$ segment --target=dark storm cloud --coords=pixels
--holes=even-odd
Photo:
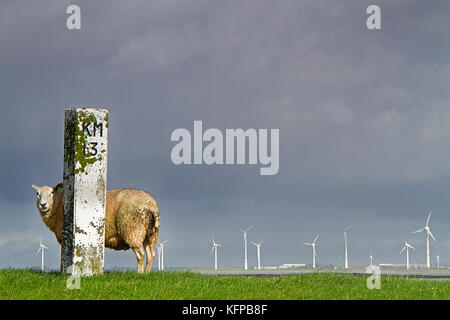
[[[450,225],[445,213],[450,208],[444,192],[449,186],[450,162],[450,116],[448,88],[450,84],[448,1],[377,1],[382,11],[382,31],[370,31],[365,28],[367,1],[201,1],[134,1],[76,1],[82,8],[82,29],[76,32],[65,29],[65,9],[70,1],[5,1],[0,4],[0,82],[2,102],[0,199],[6,209],[34,202],[31,183],[53,185],[62,178],[63,113],[66,106],[103,106],[110,110],[109,187],[136,186],[150,191],[159,199],[163,220],[162,236],[171,238],[172,252],[167,261],[176,265],[208,264],[208,243],[213,232],[225,242],[224,259],[231,264],[239,264],[239,231],[235,228],[243,224],[257,224],[254,237],[265,238],[269,262],[275,264],[291,259],[308,261],[310,252],[299,245],[314,236],[311,229],[321,229],[322,259],[336,263],[339,259],[334,249],[340,247],[341,236],[335,225],[341,222],[358,220],[354,237],[361,236],[360,261],[364,261],[368,246],[383,247],[386,240],[396,249],[384,257],[397,259],[398,228],[407,231],[425,218],[427,210],[432,206],[440,227]],[[280,172],[275,176],[261,177],[257,166],[174,166],[170,159],[170,133],[177,128],[193,129],[193,120],[203,120],[204,128],[280,128]],[[33,212],[15,209],[1,210],[2,234],[45,232],[33,207]],[[450,250],[443,227],[439,250]],[[380,225],[379,233],[367,231],[367,224]],[[290,258],[293,246],[299,255]],[[191,243],[189,250],[181,243]]]

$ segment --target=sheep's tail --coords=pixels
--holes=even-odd
[[[155,209],[157,210],[152,210],[151,212],[153,219],[154,223],[152,227],[151,225],[151,232],[154,233],[158,234],[160,227],[160,214],[159,209]]]
[[[146,236],[144,242],[144,246],[149,245],[153,253],[154,253],[154,249],[157,243],[159,235],[160,223],[160,213],[158,208],[155,210],[149,210],[152,217],[151,222],[148,227]]]

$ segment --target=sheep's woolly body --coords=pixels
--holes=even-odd
[[[132,189],[117,189],[107,191],[106,202],[105,239],[106,247],[118,250],[124,250],[135,247],[140,247],[147,239],[150,240],[154,235],[158,236],[158,232],[160,227],[160,218],[158,206],[156,200],[148,193],[140,190]]]
[[[147,264],[145,270],[149,271],[155,255],[154,249],[156,245],[158,238],[160,226],[160,215],[158,205],[156,199],[151,195],[145,191],[127,188],[123,189],[107,190],[106,195],[105,240],[105,247],[117,250],[127,250],[131,248],[136,254],[138,262],[138,271],[143,272],[143,259],[144,253],[142,246],[147,254]],[[62,217],[63,213],[62,200],[62,183],[53,188],[54,192],[53,203],[50,210],[46,213],[41,212],[41,216],[44,222],[55,235],[58,242],[61,243],[62,233]]]

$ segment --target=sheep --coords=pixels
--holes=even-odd
[[[144,261],[146,253],[146,258],[145,272],[149,272],[151,268],[155,255],[155,246],[158,240],[160,225],[160,214],[158,205],[156,199],[151,195],[145,191],[134,189],[126,188],[124,189],[107,190],[106,195],[105,240],[105,247],[116,250],[127,250],[131,248],[136,255],[137,261],[137,270],[140,274],[144,272]],[[32,187],[36,192],[37,198],[36,204],[41,217],[46,226],[54,233],[57,241],[61,245],[62,235],[63,207],[63,184],[60,183],[54,187],[46,186],[39,187],[33,184]]]

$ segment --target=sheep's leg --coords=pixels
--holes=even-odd
[[[146,253],[147,261],[146,259],[145,273],[150,272],[152,265],[154,260],[155,254],[154,250],[149,242],[145,242],[147,243],[144,243]]]
[[[137,267],[138,273],[143,273],[144,271],[144,261],[145,253],[142,247],[133,247],[132,249],[136,255],[137,261]]]
[[[149,233],[146,237],[144,241],[144,245],[146,252],[147,258],[146,267],[145,271],[148,272],[150,271],[155,257],[155,247],[157,243],[158,237],[158,232],[152,232],[154,233]]]

